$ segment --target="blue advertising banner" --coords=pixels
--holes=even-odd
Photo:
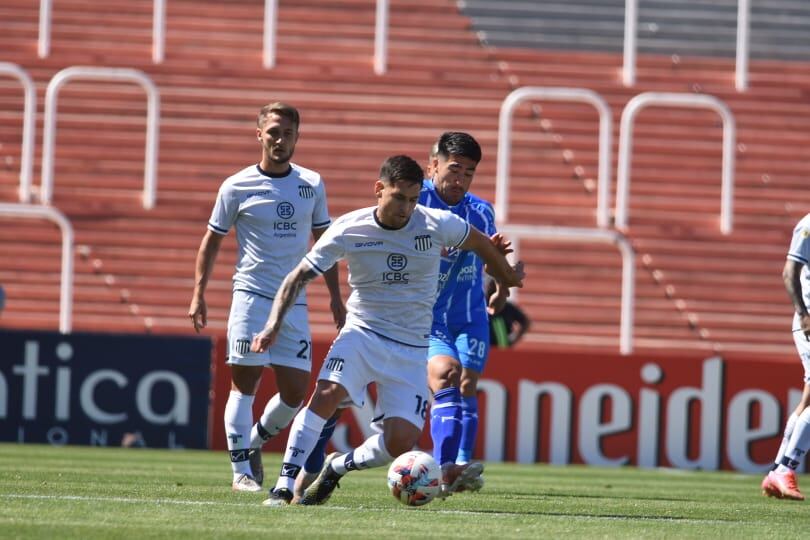
[[[170,448],[205,448],[207,444],[207,427],[212,342],[209,338],[75,333],[65,335],[54,332],[0,330],[0,441],[14,442],[111,446],[140,446]]]

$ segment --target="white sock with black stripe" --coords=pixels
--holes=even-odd
[[[228,448],[235,480],[241,474],[252,474],[248,460],[249,440],[253,415],[252,408],[254,396],[231,390],[226,404],[224,414],[224,422]]]

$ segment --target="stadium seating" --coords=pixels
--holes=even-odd
[[[807,124],[810,109],[803,98],[810,84],[803,64],[785,60],[751,60],[751,91],[737,94],[733,86],[734,63],[723,51],[703,50],[689,57],[640,53],[637,86],[625,89],[618,80],[622,56],[606,45],[598,53],[578,43],[547,45],[481,43],[477,16],[465,17],[450,0],[391,0],[388,73],[377,77],[373,72],[374,0],[279,2],[277,67],[262,69],[262,7],[259,2],[168,1],[165,62],[157,65],[151,61],[151,1],[112,0],[102,5],[69,0],[54,3],[50,57],[37,58],[37,6],[26,0],[7,0],[0,9],[0,59],[25,67],[37,84],[41,125],[45,87],[56,72],[71,65],[130,67],[146,72],[162,92],[157,207],[149,212],[141,207],[146,105],[142,90],[134,85],[78,82],[66,84],[60,96],[53,204],[68,216],[76,230],[75,330],[189,333],[187,311],[192,285],[194,258],[219,184],[227,176],[258,159],[252,132],[255,114],[265,102],[278,99],[294,103],[304,114],[296,161],[324,173],[333,216],[372,202],[371,183],[384,156],[407,152],[422,161],[436,135],[447,129],[471,131],[483,144],[485,156],[474,186],[476,194],[493,198],[498,114],[502,100],[513,89],[525,85],[583,87],[599,92],[612,108],[617,142],[619,115],[629,99],[642,91],[706,92],[725,100],[737,117],[738,141],[734,234],[719,234],[720,124],[712,112],[649,108],[638,117],[633,164],[628,235],[637,251],[636,349],[740,350],[790,354],[789,307],[779,278],[791,227],[810,207],[804,174],[807,166],[800,129]],[[596,113],[584,105],[525,103],[515,115],[510,222],[595,227]],[[612,246],[522,240],[521,253],[531,276],[518,299],[535,322],[522,347],[617,348],[621,258]],[[55,328],[58,318],[58,235],[47,225],[14,222],[0,215],[0,280],[9,295],[1,324],[7,327]],[[0,201],[17,200],[23,93],[14,80],[0,77]],[[235,247],[231,239],[224,246],[208,292],[212,333],[224,333]],[[311,320],[315,333],[332,335],[324,286],[310,286]],[[491,17],[515,25],[529,17],[505,16],[513,2],[488,2]],[[42,132],[37,136],[37,180]]]

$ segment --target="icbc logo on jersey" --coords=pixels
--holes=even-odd
[[[409,273],[404,271],[407,266],[407,258],[405,255],[397,253],[390,253],[387,258],[387,265],[390,271],[386,271],[382,273],[382,282],[385,284],[407,284],[409,281]]]
[[[275,231],[295,231],[297,223],[296,222],[288,221],[294,216],[295,210],[293,205],[288,202],[280,202],[277,207],[277,215],[285,221],[276,221],[272,224]]]
[[[119,446],[129,440],[137,440],[139,445],[155,447],[186,447],[205,448],[207,443],[206,422],[210,373],[211,343],[209,339],[74,333],[68,336],[51,332],[17,332],[1,331],[0,336],[0,391],[0,418],[0,437],[2,441]]]

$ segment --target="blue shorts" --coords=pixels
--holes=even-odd
[[[428,358],[438,355],[446,355],[459,360],[463,368],[470,369],[482,374],[486,363],[490,346],[490,338],[488,320],[472,322],[459,325],[445,325],[441,323],[434,322],[430,335]]]

